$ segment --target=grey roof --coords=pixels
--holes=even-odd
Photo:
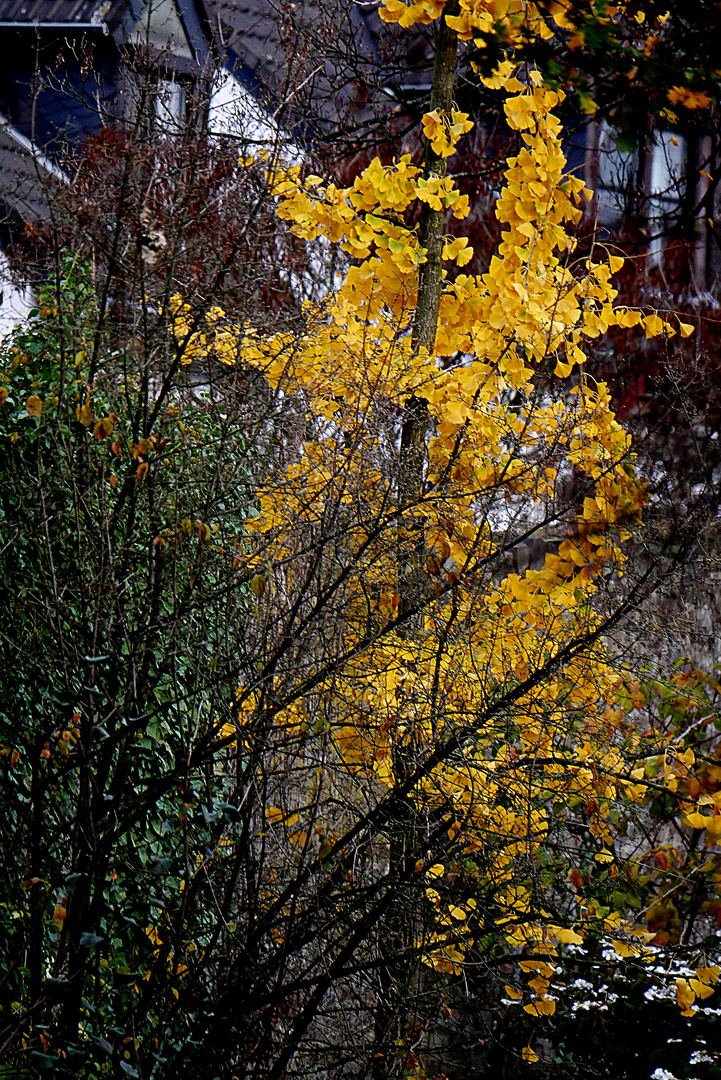
[[[295,128],[313,127],[318,118],[329,124],[335,123],[348,107],[354,107],[358,76],[364,65],[375,62],[377,50],[377,32],[374,23],[379,21],[374,5],[352,3],[348,0],[249,0],[204,0],[209,28],[214,38],[216,50],[223,61],[261,100],[273,99],[273,108],[286,101],[284,121]]]
[[[4,25],[55,27],[68,29],[75,25],[83,29],[95,26],[113,34],[118,44],[124,42],[153,0],[0,0],[0,28]],[[198,61],[203,63],[207,58],[211,38],[201,0],[174,0],[188,39]]]
[[[112,22],[115,10],[124,7],[126,0],[0,0],[0,22],[41,23],[53,24],[62,23],[94,23]]]
[[[324,0],[302,0],[289,4],[282,0],[173,0],[197,63],[205,64],[214,50],[253,90],[267,90],[274,96],[282,95],[285,88],[302,82],[323,58],[317,51],[324,52],[327,44],[333,52],[332,27],[321,29],[321,41],[312,39],[323,19]],[[92,25],[108,30],[119,44],[125,43],[152,0],[0,0],[0,25],[56,27],[66,29],[74,25],[84,29]],[[367,24],[368,12],[351,4],[347,16],[365,39],[365,48],[374,51]],[[332,84],[336,73],[325,62],[325,80]]]
[[[54,183],[67,181],[61,171],[41,153],[35,149],[29,141],[0,114],[0,188],[2,204],[24,221],[35,221],[47,215],[46,187]]]
[[[205,0],[208,22],[219,51],[232,63],[239,63],[252,80],[266,87],[275,88],[282,75],[285,64],[285,55],[281,38],[278,9],[272,0]]]

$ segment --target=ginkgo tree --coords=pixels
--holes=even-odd
[[[606,939],[613,954],[666,987],[673,973],[657,964],[658,923],[623,899],[608,905],[590,888],[591,870],[619,882],[659,848],[642,830],[652,794],[671,800],[671,820],[713,851],[720,834],[712,741],[697,745],[700,684],[653,683],[690,722],[659,726],[613,635],[687,550],[685,537],[670,537],[665,559],[638,571],[632,556],[647,494],[629,437],[613,414],[608,389],[587,370],[585,346],[615,325],[669,338],[692,331],[678,318],[616,305],[612,279],[621,261],[602,248],[578,257],[572,230],[590,193],[566,171],[556,110],[561,96],[515,54],[539,12],[504,0],[386,2],[380,14],[402,25],[438,23],[438,50],[422,160],[373,161],[345,188],[270,155],[244,164],[298,239],[343,251],[348,265],[324,300],[306,305],[301,323],[271,332],[210,296],[173,291],[172,259],[160,289],[137,288],[137,330],[118,369],[116,343],[97,320],[97,300],[84,278],[74,308],[67,276],[57,301],[11,343],[2,383],[11,462],[36,461],[44,499],[52,451],[68,486],[42,514],[48,641],[55,623],[94,633],[78,677],[64,654],[53,662],[64,693],[42,699],[64,717],[50,739],[38,728],[19,753],[7,722],[3,766],[32,809],[19,832],[28,857],[6,921],[27,928],[32,964],[19,969],[8,1044],[23,1066],[91,1077],[118,1068],[130,1075],[236,1077],[424,1075],[436,1015],[450,985],[477,972],[503,968],[509,1002],[518,1000],[529,1025],[518,1059],[535,1062],[534,1038],[557,1010],[554,983],[565,952]],[[456,50],[489,25],[504,27],[508,55],[486,82],[505,94],[504,116],[517,141],[496,206],[502,239],[486,273],[470,277],[468,240],[445,233],[450,215],[462,223],[470,207],[447,168],[470,122],[452,99]],[[713,995],[719,970],[698,935],[710,912],[695,912],[686,942],[694,967],[673,982],[684,1017]],[[32,358],[48,353],[41,334],[62,335],[76,335],[74,399],[42,384]],[[69,503],[78,540],[72,620],[56,573]],[[35,842],[47,803],[58,821],[46,851]],[[85,519],[98,521],[101,543],[85,544]],[[182,381],[184,373],[210,372],[206,390]],[[142,379],[131,368],[140,340],[146,350]],[[138,879],[147,883],[147,898],[131,899]]]
[[[615,420],[606,387],[585,371],[583,344],[614,326],[644,325],[646,336],[691,333],[689,324],[616,306],[611,277],[622,261],[607,253],[576,261],[568,225],[579,219],[583,182],[565,174],[559,123],[552,111],[560,99],[533,70],[518,70],[511,52],[534,8],[386,4],[382,17],[407,25],[442,18],[432,106],[423,123],[428,149],[422,167],[405,156],[385,166],[377,159],[345,189],[292,169],[274,169],[268,176],[283,216],[301,238],[325,237],[355,258],[340,288],[321,307],[308,310],[304,336],[239,337],[240,361],[261,371],[280,400],[300,398],[307,406],[309,431],[297,459],[258,490],[258,510],[246,527],[261,619],[277,622],[284,654],[243,684],[227,737],[252,758],[260,746],[297,745],[296,784],[283,783],[269,812],[278,839],[300,848],[297,882],[284,884],[268,908],[274,915],[324,873],[329,883],[357,860],[358,842],[378,833],[389,847],[379,865],[367,867],[364,887],[382,890],[368,909],[374,922],[395,927],[393,946],[441,973],[458,974],[481,938],[544,954],[522,963],[534,976],[525,1008],[533,1016],[553,1014],[550,959],[560,943],[581,943],[584,935],[564,920],[574,910],[578,926],[595,917],[592,909],[549,894],[535,869],[559,808],[583,801],[598,864],[615,863],[613,804],[645,794],[638,732],[619,733],[619,694],[624,672],[605,639],[645,588],[638,580],[624,587],[625,546],[640,518],[645,486],[635,472],[631,441]],[[451,102],[455,41],[506,18],[511,54],[487,82],[506,91],[505,118],[521,138],[495,211],[504,228],[497,256],[481,278],[448,272],[469,259],[467,240],[442,237],[444,210],[462,220],[469,207],[443,165],[469,122]],[[653,934],[616,911],[599,926],[616,933],[620,955],[636,955]],[[319,1003],[354,955],[352,923],[332,942],[326,932],[319,943],[340,965],[318,983]],[[374,1057],[390,1075],[389,1045],[409,1048],[405,1011],[394,1009],[395,1031],[375,1025]],[[511,569],[514,548],[536,535],[547,545],[542,565],[520,574]],[[306,862],[317,806],[338,800],[343,809],[320,825],[319,867]],[[321,740],[310,790],[301,783],[314,734]],[[303,1040],[317,1015],[306,1007],[292,1025],[293,1038]],[[178,298],[175,333],[180,339],[190,332]],[[277,1076],[296,1052],[290,1041],[279,1052]],[[456,867],[453,891],[440,890],[450,862]],[[423,204],[419,228],[409,225],[409,208]],[[693,767],[693,751],[682,751],[681,769]],[[419,966],[405,965],[409,980],[422,979]]]

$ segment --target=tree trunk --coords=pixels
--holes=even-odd
[[[420,266],[416,312],[412,332],[414,352],[424,348],[432,353],[435,342],[442,286],[442,258],[444,210],[433,210],[428,203],[423,203],[418,234],[419,242],[426,250],[426,261]],[[406,413],[401,434],[399,482],[399,501],[401,509],[411,509],[420,499],[422,492],[423,466],[428,415],[426,399],[412,397],[406,404]],[[405,512],[399,522],[399,614],[402,618],[412,609],[424,569],[424,539],[422,523]],[[452,0],[445,10],[441,20],[437,44],[429,109],[450,112],[453,100],[458,34],[447,25],[446,16],[457,14],[458,0]],[[436,154],[427,140],[424,155],[424,178],[445,177],[447,170],[447,159]]]
[[[399,589],[399,617],[406,616],[404,633],[413,629],[413,617],[408,614],[415,605],[424,573],[425,542],[422,518],[414,517],[413,508],[422,497],[425,442],[428,419],[427,403],[424,398],[412,397],[407,401],[401,435],[398,490],[400,507],[403,512],[399,520],[398,553]],[[398,959],[412,943],[413,928],[408,926],[399,911],[391,910],[383,921],[380,934],[383,962],[379,972],[379,991],[376,1009],[372,1074],[373,1080],[385,1080],[404,1062],[403,1047],[407,1050],[410,1009],[409,996],[415,961]],[[421,246],[426,249],[426,261],[420,266],[417,303],[412,332],[413,351],[434,349],[442,287],[442,258],[444,210],[435,210],[423,203],[418,235]],[[429,111],[437,109],[449,113],[452,106],[458,35],[447,25],[446,16],[458,12],[458,0],[452,0],[441,19],[436,51]],[[388,873],[392,881],[401,879],[409,854],[409,838],[400,824],[398,834],[391,840]],[[426,142],[424,157],[424,178],[446,177],[446,159],[435,154],[430,142]],[[394,768],[403,775],[411,771],[414,762],[402,760],[404,750],[394,757]]]

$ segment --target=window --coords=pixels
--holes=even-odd
[[[668,131],[654,132],[653,141],[642,156],[636,148],[625,149],[613,127],[604,121],[590,123],[586,130],[586,184],[595,191],[598,225],[606,229],[620,229],[624,221],[634,210],[634,204],[640,204],[645,211],[649,236],[649,261],[658,266],[662,261],[666,234],[679,218],[685,196],[687,165],[687,147],[685,138]]]
[[[158,83],[157,95],[155,101],[155,112],[158,129],[164,133],[171,135],[180,133],[184,125],[186,110],[186,96],[184,87],[174,80],[159,78]]]
[[[686,171],[686,142],[683,137],[669,132],[656,132],[651,153],[648,208],[649,240],[648,256],[650,265],[661,265],[665,246],[665,234],[679,216],[684,195]]]

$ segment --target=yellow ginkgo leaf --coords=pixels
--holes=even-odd
[[[524,1010],[532,1016],[552,1016],[555,1012],[556,1004],[555,1000],[543,998],[523,1006]]]
[[[689,981],[689,985],[697,997],[703,999],[713,996],[714,988],[698,979],[692,978]]]
[[[681,978],[676,980],[675,984],[676,988],[676,997],[677,1003],[683,1011],[683,1015],[692,1015],[691,1008],[694,1004],[696,995],[689,983],[686,979]]]
[[[574,930],[570,928],[553,927],[549,927],[557,941],[564,944],[583,944],[584,938]]]
[[[446,242],[443,247],[442,256],[443,260],[456,260],[457,264],[462,267],[468,263],[472,258],[475,250],[470,246],[466,237],[460,237]]]
[[[617,325],[627,328],[633,327],[639,325],[643,320],[642,312],[630,309],[618,309],[616,317],[617,321]]]
[[[506,82],[511,76],[515,66],[511,60],[504,60],[498,65],[493,73],[489,76],[479,78],[481,83],[490,89],[500,89],[505,86]]]
[[[440,156],[450,156],[452,150],[449,146],[447,139],[443,113],[437,109],[431,112],[424,114],[422,118],[422,124],[424,137],[431,143],[434,152]]]
[[[657,314],[653,314],[646,316],[643,320],[646,332],[647,339],[664,334],[667,330],[667,324]]]
[[[620,957],[625,958],[638,955],[638,947],[619,940],[614,939],[612,942],[613,947],[615,951]]]

